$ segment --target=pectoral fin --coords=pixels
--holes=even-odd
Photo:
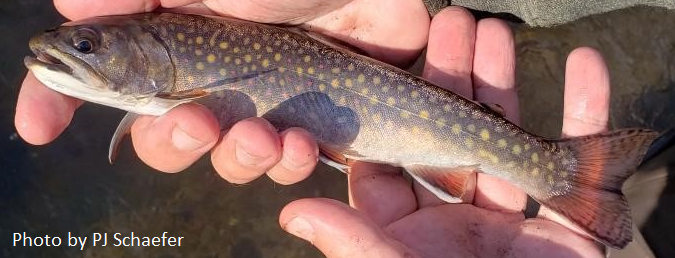
[[[348,164],[349,160],[343,155],[337,151],[325,146],[320,146],[320,152],[319,159],[326,164],[339,170],[344,173],[348,173],[349,166]]]
[[[128,112],[122,119],[118,125],[111,139],[109,147],[109,152],[108,157],[110,164],[113,164],[118,152],[118,149],[121,142],[124,139],[125,135],[129,133],[134,122],[140,115],[134,113]]]
[[[471,166],[448,168],[442,168],[419,165],[405,166],[406,171],[419,183],[438,197],[443,200],[450,203],[463,203],[470,202],[473,197],[473,191],[475,191],[477,166]]]

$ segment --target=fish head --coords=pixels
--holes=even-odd
[[[48,30],[32,38],[29,43],[29,47],[36,57],[25,57],[25,64],[41,82],[54,90],[73,97],[142,114],[160,114],[169,110],[157,110],[158,107],[152,105],[157,94],[165,90],[170,90],[174,83],[174,67],[165,46],[153,34],[151,29],[138,20],[119,16],[93,18],[67,23],[57,28]]]

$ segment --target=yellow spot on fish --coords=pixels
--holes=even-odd
[[[307,73],[310,74],[314,74],[315,73],[315,69],[313,67],[309,67],[307,70]]]
[[[538,167],[534,167],[532,171],[531,170],[531,175],[535,177],[539,175],[539,169]]]
[[[351,79],[347,78],[346,80],[345,78],[345,83],[346,87],[351,88],[353,85],[353,83]]]
[[[322,83],[320,84],[319,85],[319,90],[322,92],[326,90],[326,85]]]
[[[221,76],[226,76],[227,74],[226,70],[225,69],[221,69],[220,68],[219,73]]]
[[[527,142],[524,146],[524,150],[526,151],[530,149],[530,144],[528,143]]]
[[[198,44],[203,44],[204,42],[204,38],[201,36],[197,36],[195,40],[195,43]]]
[[[248,73],[249,69],[249,67],[245,66],[242,68],[242,72],[245,74]]]
[[[296,86],[295,89],[297,92],[301,92],[303,90],[303,86],[300,84]]]
[[[241,59],[239,58],[235,58],[234,62],[236,63],[234,64],[240,65],[241,63]]]
[[[274,51],[273,50],[270,46],[266,46],[266,52],[270,53]]]
[[[188,44],[190,45],[193,44],[193,39],[192,38],[188,38],[187,43]]]
[[[412,126],[411,130],[413,134],[419,134],[420,132],[420,128],[417,126]]]
[[[406,111],[401,111],[400,113],[400,117],[405,118],[409,118],[410,114]]]
[[[474,146],[474,142],[472,138],[466,138],[465,141],[465,145],[468,147],[472,147]]]
[[[347,68],[349,71],[354,71],[355,69],[355,68],[354,64],[350,63]]]
[[[533,153],[531,156],[532,162],[534,163],[538,163],[539,161],[539,157],[537,153]]]
[[[362,112],[364,113],[368,113],[368,108],[365,106],[362,107]]]
[[[514,145],[512,148],[512,152],[517,155],[519,155],[521,152],[522,151],[520,145]]]
[[[238,47],[234,47],[233,49],[233,53],[239,53],[240,52],[240,48]]]
[[[183,53],[186,52],[187,49],[185,47],[181,46],[180,48],[179,46],[179,52]]]
[[[254,64],[251,65],[251,70],[254,71],[256,71],[257,70],[257,66]]]
[[[421,110],[423,111],[420,111],[419,116],[423,118],[428,119],[429,115],[429,112],[425,110]]]
[[[271,75],[268,79],[268,82],[273,83],[277,82],[276,81],[276,77],[272,76]]]
[[[443,107],[443,109],[446,113],[447,112],[451,111],[451,105],[447,104],[446,103]]]
[[[467,113],[464,111],[459,111],[458,114],[460,118],[465,118],[467,117]]]
[[[363,83],[365,80],[365,76],[364,74],[360,74],[357,76],[357,80],[359,83]]]
[[[396,101],[395,98],[391,97],[388,97],[386,101],[387,104],[391,106],[395,105]]]
[[[303,74],[303,68],[301,67],[297,67],[296,69],[296,73],[301,74]]]
[[[187,76],[186,81],[187,79],[188,83],[193,83],[195,82],[195,78],[192,76]]]
[[[405,86],[403,85],[399,85],[398,84],[397,89],[399,92],[403,92],[405,90]]]
[[[264,59],[261,63],[264,68],[265,66],[265,68],[269,66],[269,61],[268,59]]]
[[[467,127],[467,130],[471,132],[475,132],[476,130],[475,125],[471,124],[470,123]]]
[[[559,175],[561,176],[559,177],[566,178],[568,176],[568,172],[564,170],[562,170],[563,171],[560,171]]]
[[[331,69],[331,72],[335,74],[340,73],[340,69],[341,70],[339,67],[335,67]]]
[[[244,59],[246,63],[250,63],[252,60],[252,56],[250,54],[246,54],[245,56],[244,54]]]
[[[375,85],[379,85],[381,82],[381,78],[379,76],[375,76],[374,78],[373,76],[373,82]]]
[[[311,57],[309,55],[305,55],[303,59],[303,60],[305,63],[309,63],[311,61]]]
[[[390,87],[386,85],[381,87],[381,91],[384,93],[388,92],[390,88]]]
[[[281,60],[281,54],[279,53],[275,53],[274,56],[274,60],[278,62]]]
[[[478,151],[478,155],[481,157],[487,158],[493,163],[497,163],[499,162],[499,158],[491,152],[481,149],[479,150]]]
[[[507,145],[507,141],[505,139],[501,139],[497,141],[498,146],[502,148],[505,148]]]
[[[284,67],[278,67],[278,69],[277,69],[280,73],[284,73],[286,70],[286,68]]]
[[[196,67],[198,70],[202,70],[206,67],[204,67],[204,63],[200,62],[198,62],[196,63]]]
[[[229,43],[227,42],[220,42],[219,45],[220,48],[223,49],[227,49],[229,47]]]
[[[339,85],[339,81],[338,79],[334,79],[331,81],[331,85],[333,88],[337,88]]]
[[[552,174],[549,174],[547,177],[548,183],[552,185],[554,184],[554,179]]]
[[[482,129],[480,133],[480,136],[482,140],[487,141],[490,139],[490,134],[488,130],[486,129]]]
[[[547,167],[549,170],[553,170],[554,169],[554,165],[553,162],[548,162]]]
[[[324,80],[325,76],[324,73],[319,73],[318,78],[320,80]]]
[[[370,102],[371,105],[375,105],[376,104],[380,101],[379,100],[376,96],[372,96],[374,97],[371,97],[369,102]]]
[[[177,32],[176,37],[179,41],[184,41],[185,39],[185,35],[182,33],[178,33]]]
[[[338,104],[340,105],[344,105],[342,106],[346,105],[346,98],[344,97],[340,97],[339,101],[338,99]]]
[[[216,60],[216,56],[213,54],[209,54],[206,59],[208,63],[214,63]]]
[[[279,85],[284,86],[286,82],[285,81],[284,79],[280,79],[279,81]]]
[[[256,50],[259,50],[261,48],[261,44],[260,44],[256,42],[253,44],[253,48]]]
[[[452,132],[456,134],[460,134],[460,133],[462,129],[461,125],[459,124],[453,124],[452,129],[451,127]]]
[[[231,57],[229,56],[225,56],[224,59],[225,64],[226,63],[230,63],[231,61]]]
[[[203,53],[204,52],[200,49],[196,49],[195,52],[196,55],[201,56]]]
[[[367,88],[363,88],[361,91],[361,92],[363,95],[367,95],[369,93],[369,89]]]
[[[446,124],[446,123],[445,119],[441,118],[435,121],[436,125],[440,128],[444,127]]]
[[[420,97],[419,96],[419,92],[415,90],[414,89],[411,93],[411,97],[414,98]]]
[[[513,161],[509,161],[506,165],[507,168],[511,168],[515,167],[516,163]]]

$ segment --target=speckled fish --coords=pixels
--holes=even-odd
[[[438,87],[407,72],[355,53],[329,39],[295,28],[285,28],[231,19],[167,13],[103,17],[68,23],[33,38],[29,45],[38,58],[27,57],[25,62],[39,80],[52,89],[74,97],[129,111],[119,126],[112,142],[111,151],[127,130],[136,114],[160,115],[182,103],[195,101],[210,107],[220,118],[224,128],[245,117],[263,116],[280,130],[291,127],[303,127],[314,135],[327,162],[341,168],[349,159],[401,166],[419,183],[447,202],[460,202],[466,187],[475,180],[475,172],[491,174],[518,186],[535,199],[571,222],[591,237],[611,247],[622,248],[632,240],[630,210],[620,188],[636,167],[656,133],[643,129],[627,129],[570,139],[548,140],[529,134],[504,118],[496,111]]]

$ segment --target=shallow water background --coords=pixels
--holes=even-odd
[[[183,173],[175,174],[157,173],[140,162],[127,141],[116,164],[109,165],[106,158],[109,139],[123,112],[87,104],[80,108],[71,125],[54,143],[44,146],[30,146],[16,135],[13,123],[16,98],[25,70],[22,60],[28,52],[27,44],[29,36],[64,21],[45,0],[20,0],[0,5],[0,95],[0,234],[0,257],[299,257],[321,257],[313,247],[284,233],[278,226],[277,215],[283,205],[295,199],[318,196],[346,200],[346,176],[322,165],[311,178],[293,186],[277,185],[265,177],[247,185],[236,186],[221,180],[210,166],[208,159],[204,159]],[[613,127],[642,126],[662,130],[675,126],[675,12],[649,8],[634,8],[586,18],[573,23],[552,28],[531,28],[521,25],[514,25],[517,43],[518,70],[517,81],[521,101],[523,126],[528,130],[541,135],[552,137],[559,135],[562,115],[562,103],[565,59],[569,51],[579,46],[591,46],[600,50],[608,62],[613,83],[611,123]],[[70,247],[12,247],[12,233],[25,232],[30,236],[60,236],[65,242],[68,231],[77,236],[91,236],[93,232],[126,233],[131,231],[137,236],[156,236],[167,230],[169,235],[186,237],[181,248],[144,248],[86,247],[83,251]],[[662,255],[672,254],[672,247],[657,246]],[[661,245],[656,238],[654,245]]]

